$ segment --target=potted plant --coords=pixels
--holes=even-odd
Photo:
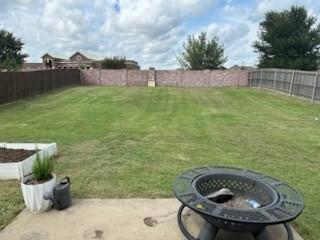
[[[22,179],[21,185],[24,201],[26,206],[30,211],[35,213],[39,212],[43,212],[47,210],[51,207],[52,203],[50,200],[46,200],[43,198],[46,193],[52,193],[56,183],[56,178],[54,174],[52,174],[53,168],[53,161],[51,158],[45,157],[41,160],[37,154],[37,158],[33,164],[32,169],[32,173]]]

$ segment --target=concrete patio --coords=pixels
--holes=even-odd
[[[16,219],[3,230],[0,234],[0,240],[53,240],[57,239],[62,240],[66,239],[71,240],[89,240],[94,239],[107,240],[133,239],[137,240],[148,239],[158,240],[168,239],[181,240],[185,239],[178,228],[176,217],[177,210],[179,206],[179,202],[174,199],[102,199],[91,199],[87,200],[74,200],[72,207],[63,211],[52,210],[48,212],[40,214],[32,214],[26,209],[19,214]],[[196,236],[203,222],[200,217],[190,211],[185,211],[184,221],[190,230]],[[229,233],[221,231],[218,236],[218,240],[236,239],[239,240],[249,240],[253,239],[250,235]],[[283,227],[278,225],[268,228],[269,233],[277,240],[287,239]],[[302,240],[302,238],[294,231],[295,240]]]

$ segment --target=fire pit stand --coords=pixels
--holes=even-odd
[[[283,224],[286,229],[289,240],[293,239],[291,228],[287,223],[299,216],[303,209],[304,205],[302,197],[292,188],[288,185],[278,180],[253,171],[235,168],[221,167],[204,167],[190,170],[177,177],[173,186],[176,197],[182,204],[178,212],[178,224],[185,237],[190,240],[213,240],[220,229],[235,232],[248,232],[252,234],[256,240],[269,240],[270,238],[266,229],[267,225]],[[262,207],[254,208],[239,208],[226,206],[223,204],[212,201],[207,198],[208,195],[223,188],[228,188],[234,193],[259,203]],[[189,208],[200,215],[205,221],[198,237],[194,238],[187,230],[183,224],[182,219],[182,212],[185,207]]]

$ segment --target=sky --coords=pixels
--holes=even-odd
[[[77,51],[81,52],[97,59],[101,59],[107,56],[121,56],[138,61],[143,69],[154,67],[158,69],[174,69],[179,67],[176,58],[182,51],[182,46],[188,35],[196,35],[203,31],[207,32],[210,38],[217,36],[220,42],[225,48],[225,54],[228,60],[225,66],[229,67],[235,64],[242,65],[257,65],[257,55],[252,47],[254,41],[257,40],[259,24],[263,19],[266,11],[273,10],[279,11],[290,8],[291,5],[305,6],[309,14],[314,15],[320,20],[320,1],[316,0],[216,0],[82,0],[0,0],[0,27],[12,32],[25,43],[24,52],[28,54],[27,62],[41,62],[41,56],[47,52],[55,56],[67,58]]]

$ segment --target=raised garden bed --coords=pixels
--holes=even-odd
[[[0,147],[0,163],[5,163],[18,162],[22,161],[27,158],[33,155],[37,152],[36,150],[32,150],[16,149],[9,149],[2,147]]]
[[[56,143],[45,144],[41,143],[36,144],[34,143],[0,143],[0,179],[4,180],[5,179],[21,179],[25,176],[31,173],[33,163],[36,158],[38,153],[41,160],[45,156],[51,157],[58,154]]]

